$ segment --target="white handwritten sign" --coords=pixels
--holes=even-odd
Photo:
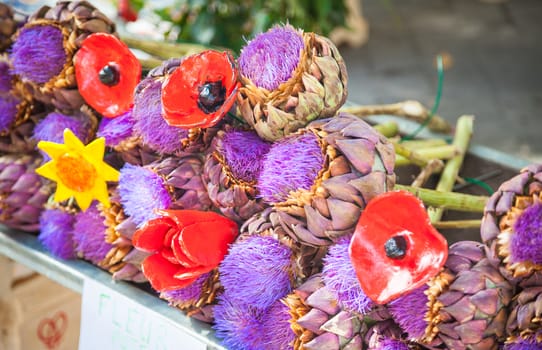
[[[92,280],[85,280],[82,301],[81,326],[79,344],[79,350],[180,350],[184,349],[205,350],[207,345],[188,335],[172,322],[152,311],[143,307],[125,296]]]

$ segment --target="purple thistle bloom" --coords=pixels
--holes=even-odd
[[[323,167],[324,157],[320,145],[316,136],[311,132],[306,132],[300,135],[296,134],[287,137],[273,144],[268,152],[263,158],[261,171],[257,186],[261,197],[268,203],[276,203],[284,201],[288,198],[290,191],[305,190],[309,190],[314,183],[318,174]]]
[[[256,86],[270,90],[274,90],[282,83],[291,78],[300,60],[300,54],[304,46],[303,38],[300,32],[295,30],[292,26],[287,25],[285,26],[277,26],[264,33],[259,34],[249,42],[242,50],[238,60],[240,72],[243,76],[248,77]]]
[[[143,143],[159,153],[173,153],[181,149],[181,140],[187,137],[188,131],[184,129],[168,125],[162,116],[161,92],[162,82],[149,77],[142,81],[136,90],[136,94],[134,99],[133,116],[135,121],[134,128],[135,133],[141,135]]]
[[[409,346],[403,341],[386,337],[381,341],[380,342],[378,347],[377,348],[373,348],[371,349],[386,350],[408,350]]]
[[[12,48],[10,57],[12,61],[14,73],[21,76],[23,78],[39,84],[46,83],[61,72],[66,62],[67,56],[63,46],[63,35],[60,29],[51,25],[39,25],[22,29],[14,43]]]
[[[17,114],[17,107],[20,102],[21,101],[9,93],[4,95],[0,95],[0,133],[8,131],[11,126],[14,122],[16,118]]]
[[[190,285],[186,287],[174,290],[169,291],[165,291],[161,293],[160,297],[170,302],[171,305],[180,305],[188,303],[194,303],[200,298],[202,291],[203,286],[206,281],[209,277],[211,273],[206,273],[201,275]]]
[[[542,330],[523,338],[519,338],[514,342],[505,344],[504,350],[542,350],[542,342],[537,341],[542,335]]]
[[[373,302],[369,299],[360,286],[356,273],[352,265],[348,251],[351,238],[351,234],[338,240],[336,244],[330,247],[327,255],[324,260],[322,275],[323,280],[325,284],[335,297],[345,309],[363,314],[367,313],[374,306]]]
[[[262,157],[270,150],[270,144],[264,141],[253,131],[239,131],[231,130],[224,134],[222,143],[223,149],[221,150],[226,162],[235,178],[250,182],[256,181],[261,171],[262,161]]]
[[[242,304],[249,304],[261,309],[267,308],[277,300],[285,296],[291,289],[291,250],[272,237],[251,236],[245,240],[231,245],[228,253],[220,265],[220,280],[225,289],[224,293],[232,302]]]
[[[79,139],[84,140],[87,138],[88,131],[82,118],[77,118],[80,116],[69,116],[56,112],[50,113],[36,125],[34,129],[33,138],[38,141],[48,141],[58,143],[63,143],[64,141],[63,133],[66,128],[71,130]]]
[[[0,61],[0,93],[6,93],[10,91],[12,87],[12,80],[13,76],[11,75],[9,63],[5,61]]]
[[[221,338],[225,347],[229,349],[244,350],[260,350],[262,345],[262,339],[263,335],[260,329],[260,318],[262,315],[262,310],[246,303],[239,304],[222,294],[219,298],[218,304],[214,308],[213,312],[215,320],[213,327],[216,331],[217,337]]]
[[[273,305],[262,314],[261,321],[261,331],[263,338],[261,349],[267,349],[271,350],[280,349],[284,350],[293,349],[293,342],[296,336],[290,326],[291,315],[289,313],[289,307],[284,304],[281,300],[276,300]]]
[[[133,109],[129,109],[128,111],[114,118],[103,118],[100,122],[99,127],[97,133],[97,137],[105,137],[106,146],[111,147],[117,146],[121,142],[132,136],[134,124],[135,122],[133,116]]]
[[[428,324],[424,319],[428,309],[427,305],[428,299],[424,292],[429,288],[426,284],[409,293],[398,298],[388,304],[388,308],[394,319],[404,331],[408,333],[409,337],[415,339],[420,339],[425,334],[425,330]]]
[[[542,265],[542,203],[536,203],[525,209],[521,215],[519,216],[514,224],[514,235],[513,233],[510,246],[511,254],[511,260],[513,263],[530,261],[535,264]]]
[[[149,220],[158,217],[154,209],[168,209],[171,204],[171,198],[164,184],[163,180],[159,175],[148,169],[143,167],[132,165],[127,163],[121,168],[118,186],[118,190],[120,197],[120,201],[126,214],[130,216],[135,224],[139,227]]]
[[[64,259],[72,259],[76,257],[73,236],[73,227],[75,220],[74,216],[62,210],[54,209],[45,209],[40,216],[40,233],[37,239],[55,256]]]
[[[76,214],[75,219],[73,238],[76,246],[76,250],[79,255],[97,265],[104,259],[113,246],[105,241],[105,232],[107,227],[104,223],[104,217],[102,217],[99,210],[97,208],[95,201],[87,210]]]

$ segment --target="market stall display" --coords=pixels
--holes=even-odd
[[[8,227],[33,232],[53,255],[63,259],[83,259],[111,273],[113,279],[148,284],[160,298],[193,317],[212,325],[225,347],[235,349],[497,349],[516,349],[542,345],[540,301],[542,254],[541,168],[533,164],[505,183],[490,198],[451,192],[465,157],[473,127],[472,117],[459,117],[452,144],[442,140],[410,140],[417,135],[398,135],[394,124],[370,124],[362,117],[378,110],[418,119],[442,131],[450,128],[432,112],[410,101],[398,105],[346,107],[348,72],[337,47],[327,38],[282,24],[249,40],[236,59],[232,52],[211,50],[166,59],[143,76],[139,61],[117,35],[114,23],[86,1],[60,2],[52,8],[43,7],[3,40],[10,47],[0,59],[0,222]],[[472,227],[477,235],[450,244],[439,230],[446,228]],[[443,220],[443,207],[484,217],[478,220]],[[0,20],[10,22],[10,10],[1,11]],[[421,187],[430,180],[438,182],[435,190]]]

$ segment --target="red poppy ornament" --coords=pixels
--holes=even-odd
[[[392,191],[380,195],[371,200],[361,215],[349,247],[350,258],[360,284],[366,295],[378,304],[384,304],[422,285],[439,272],[447,259],[448,251],[448,245],[444,237],[433,227],[421,201],[413,195],[404,191]]]
[[[233,58],[230,53],[207,50],[198,54],[189,56],[182,61],[180,65],[172,74],[168,76],[163,85],[161,98],[163,107],[163,117],[169,125],[187,129],[196,127],[207,128],[216,125],[232,107],[236,97],[239,85],[238,80],[238,72]]]
[[[214,212],[190,210],[159,210],[160,218],[150,220],[133,235],[133,245],[141,250],[153,253],[142,262],[142,270],[154,289],[160,292],[183,288],[193,283],[199,276],[216,268],[223,259],[227,252],[230,243],[234,241],[238,234],[238,228],[235,222]]]
[[[126,112],[133,105],[134,91],[141,78],[141,66],[139,62],[126,45],[113,35],[105,33],[95,33],[85,39],[75,56],[75,64],[76,76],[79,92],[88,104],[106,117],[113,118]]]

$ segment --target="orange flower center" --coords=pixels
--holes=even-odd
[[[91,190],[93,187],[97,176],[97,172],[94,166],[80,155],[74,155],[67,153],[56,159],[56,164],[57,176],[66,187],[77,192],[83,192]]]

